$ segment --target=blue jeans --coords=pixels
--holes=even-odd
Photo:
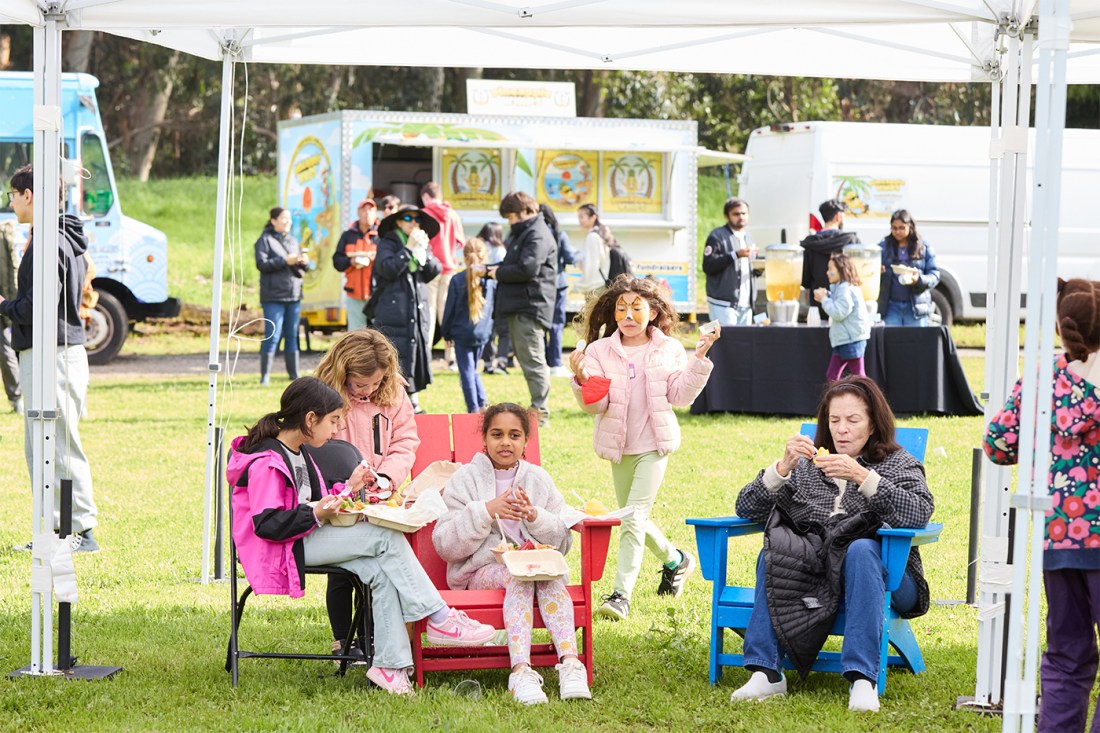
[[[489,405],[484,387],[478,371],[478,355],[481,350],[480,347],[471,348],[470,346],[455,342],[454,349],[460,383],[468,412],[473,414],[481,408]]]
[[[880,543],[872,539],[859,539],[849,546],[842,569],[843,595],[840,608],[846,612],[841,658],[842,673],[851,681],[850,673],[857,673],[877,684],[885,597],[885,571],[882,564]],[[764,554],[762,550],[758,558],[754,608],[744,638],[744,664],[779,672],[782,668],[783,653],[773,629],[766,599],[764,573]],[[917,601],[916,582],[905,572],[898,590],[891,595],[891,605],[896,611],[904,612],[913,608]]]
[[[342,297],[342,303],[345,309],[346,315],[346,329],[348,332],[366,327],[366,317],[363,310],[367,300],[352,298],[345,293]]]
[[[443,608],[445,603],[418,561],[409,544],[401,533],[365,522],[359,522],[349,527],[336,527],[327,524],[312,531],[303,538],[304,560],[309,565],[336,565],[354,572],[371,590],[375,648],[374,665],[382,668],[402,669],[413,665],[410,643],[405,623],[420,620]]]
[[[923,317],[919,318],[914,316],[912,307],[910,303],[890,300],[888,304],[887,312],[884,320],[886,326],[905,326],[926,327],[930,324],[928,317]]]
[[[553,368],[562,366],[562,337],[566,321],[566,297],[567,289],[558,289],[557,292],[551,326],[547,333],[546,342],[546,361],[548,366]]]
[[[752,319],[753,315],[751,307],[743,308],[732,306],[724,306],[708,301],[708,312],[710,321],[717,321],[721,327],[729,327],[743,325],[752,325]]]
[[[261,302],[265,322],[264,339],[261,345],[260,353],[269,354],[274,354],[281,336],[284,343],[284,350],[288,352],[298,351],[298,329],[300,318],[300,300],[291,302]]]

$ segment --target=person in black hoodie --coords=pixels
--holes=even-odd
[[[557,293],[557,243],[543,218],[533,197],[523,192],[511,192],[502,199],[498,212],[510,223],[510,233],[506,243],[506,254],[500,264],[488,267],[488,275],[498,281],[496,316],[507,320],[512,347],[526,379],[531,399],[531,407],[539,412],[539,426],[546,426],[549,422],[548,400],[550,384],[550,373],[546,363],[545,332],[551,328]]]
[[[819,205],[819,213],[824,224],[822,230],[812,234],[801,241],[800,245],[805,251],[803,263],[802,287],[810,293],[819,288],[828,288],[830,284],[827,275],[827,267],[832,254],[842,250],[845,245],[860,243],[859,237],[855,233],[843,231],[844,223],[844,214],[849,210],[846,204],[835,199],[830,199]],[[817,307],[823,320],[828,317],[816,302],[812,307]]]
[[[80,218],[63,213],[59,218],[58,259],[58,310],[56,370],[41,376],[56,383],[56,402],[57,416],[54,422],[57,479],[71,479],[73,483],[72,533],[69,542],[73,552],[96,552],[99,548],[92,530],[98,524],[90,467],[80,439],[78,424],[84,409],[89,378],[84,325],[79,312],[87,266],[84,255],[89,245]],[[18,270],[16,296],[10,300],[0,297],[0,315],[6,316],[12,323],[12,347],[19,354],[20,381],[23,394],[30,395],[34,375],[32,367],[33,320],[33,169],[28,165],[17,170],[11,179],[9,197],[18,222],[32,225],[30,238]],[[34,462],[32,451],[32,419],[24,418],[25,453],[29,472]],[[54,492],[56,528],[59,517],[60,492]]]

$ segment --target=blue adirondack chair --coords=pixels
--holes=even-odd
[[[726,585],[729,538],[763,532],[760,524],[735,516],[723,517],[686,519],[687,523],[695,527],[700,566],[704,579],[713,582],[709,677],[711,684],[718,684],[725,666],[744,666],[744,655],[724,652],[724,631],[729,628],[743,638],[754,604],[754,588]],[[898,588],[903,576],[911,547],[938,541],[943,524],[933,523],[922,529],[880,529],[878,533],[882,548],[882,560],[887,571],[885,611],[877,689],[880,696],[885,692],[887,666],[902,667],[916,674],[925,670],[925,664],[919,646],[907,620],[899,617],[890,606],[890,594]],[[923,462],[928,435],[927,428],[897,428],[896,439],[901,446]],[[822,651],[811,668],[815,671],[840,672],[840,652]],[[844,615],[841,610],[831,631],[832,635],[843,635]],[[813,437],[816,430],[816,423],[802,424],[801,433]],[[786,668],[794,668],[786,659]],[[889,654],[891,646],[897,654]]]

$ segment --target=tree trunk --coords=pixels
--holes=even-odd
[[[453,71],[453,82],[450,106],[450,111],[457,113],[467,113],[469,104],[467,96],[466,81],[469,79],[479,79],[483,78],[483,68],[479,67],[471,68],[455,68]]]
[[[441,112],[442,106],[445,78],[444,73],[444,68],[441,67],[425,68],[424,73],[425,85],[423,97],[423,107],[424,111],[435,112]]]
[[[604,105],[602,96],[603,72],[590,70],[583,70],[580,79],[579,108],[578,112],[581,117],[596,117],[603,116]]]
[[[138,126],[138,131],[134,136],[131,147],[133,151],[133,160],[137,162],[135,173],[141,182],[147,181],[155,158],[161,133],[161,126],[165,119],[168,106],[174,87],[176,68],[179,62],[179,52],[173,52],[165,67],[159,74],[161,82],[141,116]]]
[[[64,34],[67,41],[64,51],[64,65],[65,70],[73,72],[88,73],[90,68],[91,54],[95,38],[95,31],[76,31]]]

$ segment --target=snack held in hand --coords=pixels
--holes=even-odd
[[[601,516],[607,514],[609,510],[602,502],[596,499],[589,499],[582,504],[581,511],[592,516]]]
[[[816,459],[823,456],[829,455],[829,450],[823,446],[818,448],[816,456],[814,461],[816,465]]]

